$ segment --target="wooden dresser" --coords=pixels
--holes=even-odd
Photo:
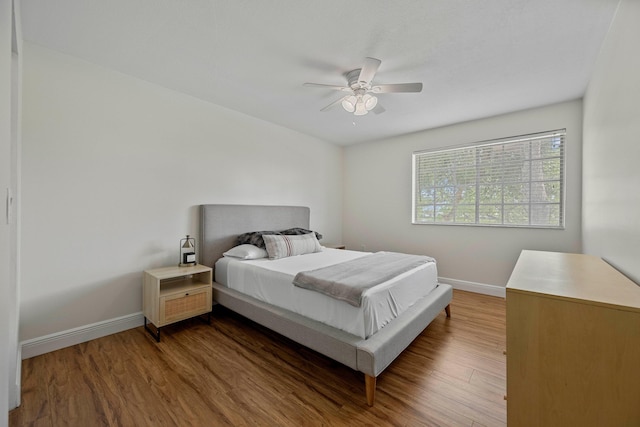
[[[523,251],[509,280],[506,291],[507,309],[507,424],[515,427],[538,426],[640,426],[640,287],[598,257],[586,255],[532,251]]]

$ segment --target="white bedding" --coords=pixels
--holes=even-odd
[[[419,299],[432,291],[437,285],[437,267],[433,261],[369,289],[363,295],[362,306],[355,307],[343,301],[337,300],[317,292],[297,287],[292,284],[293,279],[297,272],[311,270],[354,259],[369,254],[364,252],[323,248],[322,252],[271,260],[266,258],[255,260],[240,260],[235,258],[225,257],[217,261],[215,267],[215,278],[216,282],[265,302],[294,312],[353,334],[362,338],[368,338],[412,305]]]

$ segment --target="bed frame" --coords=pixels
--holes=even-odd
[[[451,285],[442,284],[368,339],[364,339],[289,311],[260,301],[214,282],[213,287],[213,297],[214,301],[292,340],[365,374],[366,401],[371,407],[375,401],[376,378],[429,324],[443,309],[450,318]],[[309,228],[310,211],[308,207],[292,206],[219,205],[210,204],[200,206],[200,263],[212,267],[225,251],[235,246],[237,235],[250,231],[277,230],[295,227]]]

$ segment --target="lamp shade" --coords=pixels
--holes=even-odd
[[[345,97],[342,101],[342,105],[345,110],[352,113],[355,111],[356,107],[357,100],[356,96],[352,95]]]
[[[356,91],[356,94],[347,96],[343,99],[341,103],[343,107],[346,111],[358,116],[365,115],[377,105],[377,97],[371,95],[367,93],[364,93],[364,88],[360,90]]]
[[[377,97],[373,96],[369,94],[365,94],[362,99],[365,105],[366,110],[369,111],[373,109],[377,104]]]
[[[368,111],[365,106],[365,103],[361,100],[359,100],[356,104],[354,115],[358,116],[365,115],[369,112]]]

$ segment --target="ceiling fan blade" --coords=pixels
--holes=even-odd
[[[357,82],[371,83],[381,63],[379,59],[367,57],[361,69],[359,77]]]
[[[385,112],[387,110],[379,103],[377,103],[377,104],[371,111],[376,114],[380,114]]]
[[[378,93],[410,93],[421,92],[423,87],[423,83],[403,83],[399,84],[389,84],[377,85],[371,88],[371,92]]]
[[[351,88],[344,86],[331,85],[314,83],[304,83],[303,86],[308,87],[318,87],[328,89],[344,91],[351,91]]]
[[[323,112],[328,111],[328,110],[341,103],[346,97],[346,96],[341,98],[340,98],[337,100],[326,106],[319,111]],[[350,95],[346,95],[348,96]]]

